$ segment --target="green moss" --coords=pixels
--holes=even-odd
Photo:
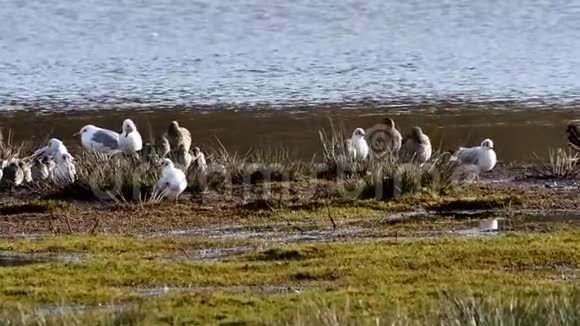
[[[405,310],[411,310],[435,300],[441,291],[462,291],[472,288],[485,295],[531,291],[546,293],[574,285],[573,272],[580,264],[580,232],[573,231],[535,235],[509,234],[504,236],[470,239],[450,238],[404,242],[394,242],[291,244],[263,250],[257,253],[231,257],[220,262],[190,262],[170,259],[181,255],[184,250],[207,246],[221,247],[233,244],[229,242],[212,243],[209,239],[144,239],[132,237],[54,237],[46,239],[6,241],[0,243],[0,248],[27,252],[48,251],[69,251],[86,253],[82,261],[74,263],[54,263],[0,268],[0,300],[5,310],[26,309],[55,303],[91,305],[108,304],[137,305],[142,313],[129,310],[126,315],[114,317],[139,320],[145,323],[172,322],[249,322],[286,319],[300,309],[306,309],[315,299],[338,304],[351,301],[361,303],[369,313],[378,314],[398,303]],[[141,298],[139,288],[183,288],[178,292],[155,298]],[[99,311],[86,314],[96,319]]]

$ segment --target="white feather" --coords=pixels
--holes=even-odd
[[[177,200],[178,196],[186,189],[187,185],[187,181],[184,172],[176,168],[171,160],[167,159],[162,160],[163,167],[161,171],[161,175],[159,179],[154,188],[154,194],[162,198],[167,198],[173,200]]]
[[[353,133],[352,137],[347,140],[347,148],[351,156],[356,160],[360,161],[364,160],[368,157],[369,151],[369,147],[365,139],[365,131],[361,128],[357,128]]]
[[[120,135],[118,133],[111,130],[100,128],[93,125],[85,125],[77,134],[81,134],[81,143],[85,149],[99,153],[108,154],[113,154],[119,152],[119,139]]]
[[[493,149],[493,142],[489,139],[485,139],[481,144],[481,146],[466,148],[461,147],[456,154],[458,160],[465,164],[469,164],[476,165],[481,172],[491,171],[497,163],[497,157],[495,152]]]
[[[68,153],[64,153],[66,154],[59,155],[55,157],[55,166],[53,172],[53,178],[54,182],[60,185],[65,185],[73,183],[76,179],[76,168],[73,157]]]
[[[143,146],[141,134],[138,131],[136,126],[132,120],[126,119],[123,123],[121,136],[120,134],[119,139],[119,147],[121,151],[128,154],[135,153],[141,150]]]

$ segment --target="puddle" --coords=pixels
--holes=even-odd
[[[213,261],[218,260],[223,258],[237,255],[258,250],[260,249],[256,247],[246,246],[239,246],[241,247],[219,248],[210,248],[198,250],[191,255],[188,255],[182,259],[178,258],[173,260],[174,261],[178,260],[185,261]]]
[[[13,251],[0,251],[0,267],[5,267],[24,266],[28,265],[55,262],[80,262],[80,257],[72,254],[65,255],[65,254],[42,253],[26,254],[21,253],[17,253]]]
[[[97,305],[45,305],[40,308],[35,310],[31,312],[31,315],[38,315],[42,316],[51,315],[63,315],[79,313],[90,311],[115,312],[120,312],[124,310],[125,306],[121,304],[99,304]]]
[[[293,293],[298,293],[303,291],[304,287],[286,286],[274,286],[270,285],[256,286],[249,286],[238,285],[234,286],[206,286],[184,287],[164,287],[142,288],[137,288],[135,289],[141,297],[155,297],[173,293],[187,292],[188,293],[198,293],[221,292],[249,292],[255,294],[270,294]]]
[[[368,230],[360,227],[352,228],[341,227],[336,229],[332,228],[322,228],[314,230],[300,231],[293,232],[280,230],[277,231],[275,225],[262,225],[258,226],[246,225],[229,226],[209,228],[201,228],[186,230],[179,230],[152,234],[153,237],[172,236],[203,236],[209,238],[232,239],[249,239],[262,240],[270,242],[285,242],[308,241],[327,241],[336,239],[347,236],[354,236]],[[286,223],[282,225],[287,228],[289,224]],[[259,231],[265,229],[266,227],[269,231]]]

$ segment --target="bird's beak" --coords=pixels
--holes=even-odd
[[[76,136],[80,134],[80,131],[78,131],[74,133],[73,136]]]

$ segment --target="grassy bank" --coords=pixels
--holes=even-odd
[[[273,321],[293,325],[308,324],[332,313],[346,324],[353,324],[360,318],[371,321],[375,318],[426,318],[437,312],[431,308],[448,300],[441,294],[448,293],[458,302],[467,305],[449,309],[439,318],[450,318],[453,309],[467,309],[469,302],[483,300],[486,304],[476,304],[472,309],[503,310],[504,298],[517,300],[526,306],[529,300],[543,299],[540,305],[556,305],[548,298],[554,293],[553,300],[578,300],[575,291],[578,265],[580,261],[580,233],[575,230],[532,235],[516,233],[493,237],[473,238],[447,238],[404,241],[268,244],[245,240],[171,239],[144,239],[137,237],[99,236],[53,237],[33,240],[1,241],[0,248],[26,254],[55,253],[80,256],[80,261],[56,262],[0,268],[0,300],[5,318],[14,320],[42,312],[56,304],[72,307],[85,307],[72,320],[83,320],[101,315],[105,318],[128,318],[135,321],[162,322],[198,321],[204,323]],[[193,253],[202,248],[230,248],[249,245],[254,250],[217,261],[202,261],[191,259]],[[72,318],[49,314],[48,318]],[[149,292],[161,291],[153,296]]]

